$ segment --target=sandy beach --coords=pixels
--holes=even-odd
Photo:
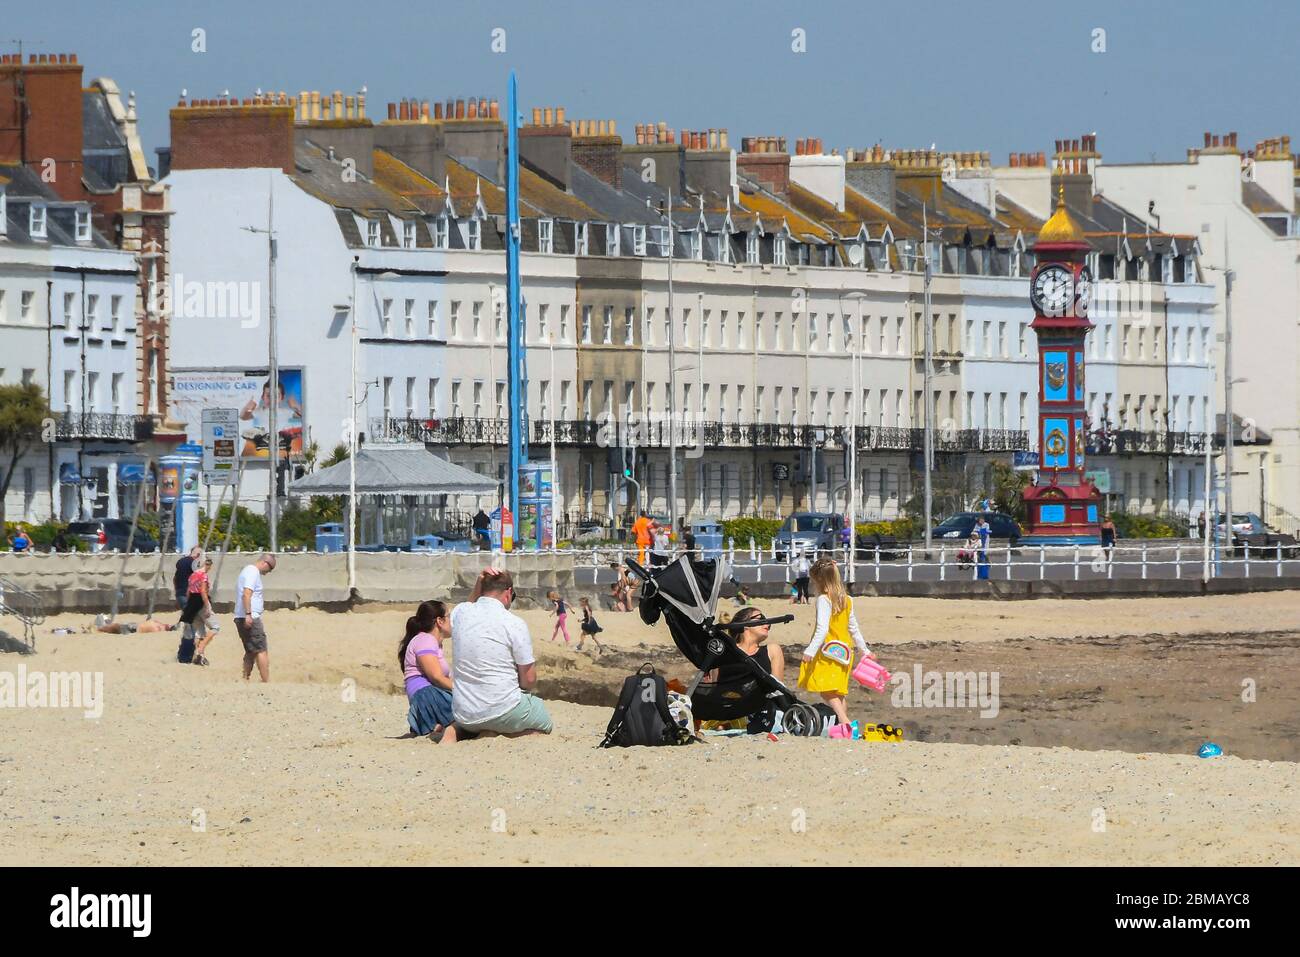
[[[103,717],[88,721],[79,710],[28,707],[0,711],[0,857],[11,864],[723,864],[1300,864],[1300,770],[1295,699],[1300,690],[1300,594],[1279,592],[1195,598],[990,603],[916,599],[860,599],[859,613],[869,640],[895,673],[913,667],[1001,671],[1001,712],[990,721],[971,711],[897,709],[886,697],[857,690],[849,699],[851,715],[903,724],[909,739],[900,745],[796,739],[714,738],[687,748],[598,751],[616,684],[645,659],[672,675],[690,674],[664,627],[648,628],[635,615],[600,613],[608,652],[599,658],[549,643],[551,618],[536,608],[522,611],[533,632],[542,682],[558,730],[549,738],[483,740],[447,748],[408,738],[395,647],[410,606],[368,606],[343,615],[308,610],[268,612],[273,682],[267,687],[240,680],[238,643],[227,617],[206,669],[175,664],[176,635],[52,635],[52,628],[86,625],[88,616],[58,616],[40,628],[38,655],[0,654],[0,670],[103,672]],[[770,603],[768,612],[797,614],[773,635],[793,657],[811,628],[811,609]],[[1225,757],[1199,760],[1194,747],[1206,739],[1224,745]],[[1241,700],[1247,678],[1257,699]]]

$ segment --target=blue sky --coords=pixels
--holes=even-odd
[[[576,0],[359,0],[174,2],[53,0],[42,5],[11,4],[0,19],[0,48],[13,53],[20,38],[26,52],[77,52],[89,79],[104,74],[136,92],[147,153],[168,141],[167,111],[184,87],[193,98],[275,89],[368,90],[369,112],[381,118],[387,102],[402,97],[504,96],[509,68],[519,72],[521,106],[563,105],[571,118],[614,118],[628,140],[636,122],[665,120],[674,129],[727,128],[736,143],[746,135],[821,136],[827,149],[872,146],[991,151],[997,164],[1011,151],[1052,151],[1054,139],[1096,131],[1103,156],[1112,163],[1179,158],[1208,131],[1239,130],[1241,144],[1290,133],[1300,145],[1300,2],[1233,4],[1203,0],[1093,0],[1089,4],[952,0],[808,3],[722,0],[607,2]],[[493,29],[505,29],[506,53],[491,51]],[[193,29],[206,30],[206,53],[191,50]],[[805,31],[806,53],[792,52],[795,29]],[[1105,52],[1093,52],[1095,30],[1104,30]]]

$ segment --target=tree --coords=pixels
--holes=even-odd
[[[5,520],[5,499],[21,458],[42,438],[49,412],[48,406],[40,385],[29,384],[0,385],[0,528]]]
[[[1010,515],[1018,522],[1023,523],[1029,520],[1023,497],[1023,491],[1030,483],[1030,473],[1026,471],[1016,471],[1011,464],[1004,461],[995,461],[991,464],[993,489],[992,494],[994,510]]]

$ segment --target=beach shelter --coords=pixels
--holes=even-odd
[[[356,492],[359,502],[384,496],[496,496],[499,491],[497,479],[468,470],[434,454],[418,443],[365,445],[358,450],[356,461]],[[346,460],[292,482],[289,491],[290,495],[349,495],[350,465]]]

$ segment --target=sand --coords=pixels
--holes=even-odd
[[[210,669],[174,664],[175,636],[52,636],[51,627],[85,624],[87,616],[60,616],[42,626],[38,655],[0,654],[0,670],[89,670],[105,674],[104,713],[97,721],[70,709],[4,709],[0,720],[0,858],[11,864],[721,864],[1297,864],[1300,855],[1300,764],[1236,756],[1276,748],[1297,730],[1293,694],[1280,710],[1268,702],[1294,686],[1300,671],[1290,631],[1300,619],[1300,594],[1282,592],[1213,597],[1004,603],[874,598],[860,611],[879,654],[945,663],[1012,661],[1022,684],[1002,687],[1008,734],[1027,743],[947,743],[913,738],[900,745],[820,740],[713,739],[686,748],[597,750],[610,708],[553,698],[592,700],[648,656],[669,671],[686,672],[663,627],[647,628],[633,615],[599,614],[611,651],[602,661],[548,643],[550,618],[527,610],[557,732],[548,738],[482,740],[446,748],[407,738],[394,646],[409,608],[369,608],[342,615],[305,610],[268,613],[273,684],[246,684],[238,677],[238,645],[230,623],[210,648]],[[1238,697],[1235,670],[1223,688],[1190,685],[1197,660],[1212,668],[1224,651],[1195,643],[1228,631],[1244,640],[1238,651],[1256,665],[1260,702],[1241,709],[1227,757],[1204,761],[1169,740],[1188,717],[1158,698],[1165,686],[1182,699]],[[1153,670],[1149,689],[1158,705],[1126,710],[1123,700],[1082,701],[1125,732],[1080,739],[1072,747],[1038,747],[1092,722],[1071,714],[1072,664],[1082,651]],[[924,712],[914,715],[917,731],[958,735],[979,722]],[[779,630],[792,654],[808,632],[811,610],[771,604],[769,611],[793,610],[800,620]],[[855,714],[884,713],[881,698],[862,692],[849,701]],[[1081,678],[1109,689],[1114,676]]]

